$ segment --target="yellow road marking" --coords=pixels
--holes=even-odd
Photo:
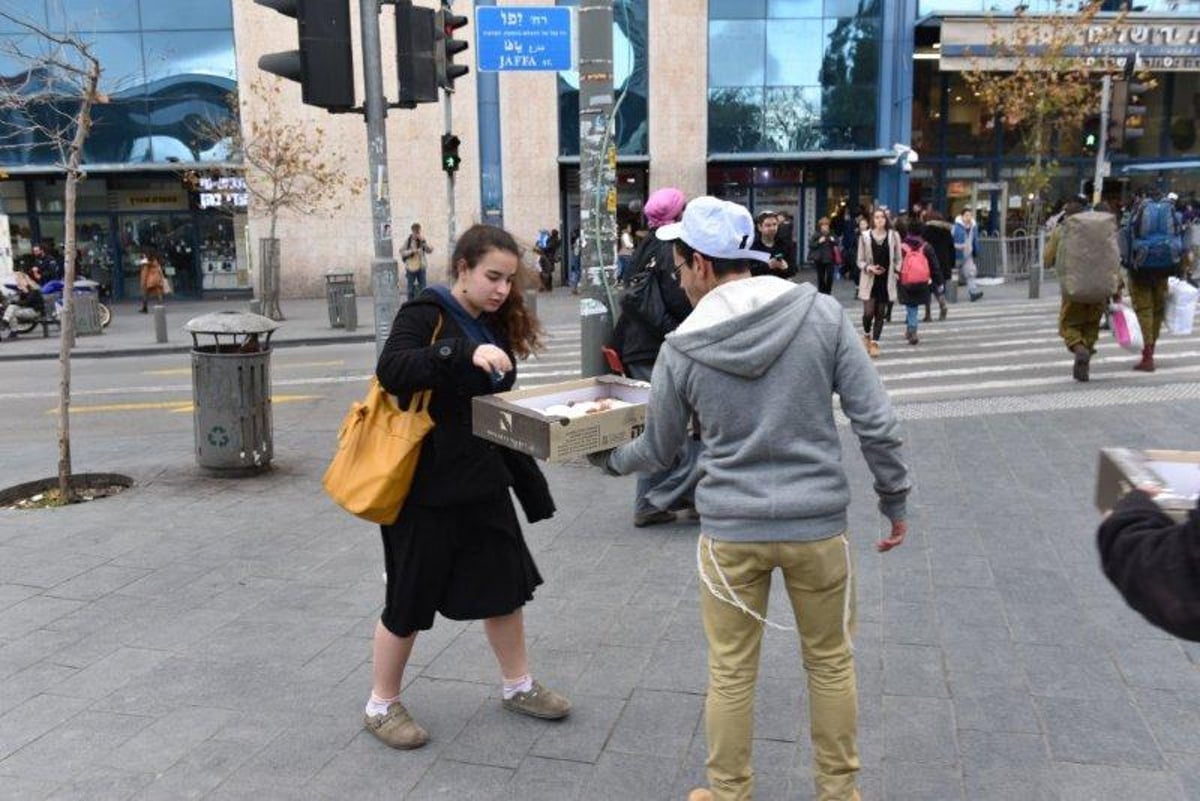
[[[105,413],[112,412],[143,411],[163,410],[173,413],[191,413],[194,408],[193,403],[189,401],[169,401],[165,402],[143,402],[108,404],[92,405],[74,405],[70,408],[73,414]],[[319,399],[325,397],[318,395],[273,395],[272,404],[288,403]],[[57,408],[46,410],[46,414],[57,414]]]
[[[329,361],[297,362],[290,363],[286,362],[272,362],[273,369],[284,368],[332,367],[344,366],[344,360],[331,360]],[[173,368],[143,371],[144,375],[169,376],[175,376],[190,375],[193,371],[189,368]]]

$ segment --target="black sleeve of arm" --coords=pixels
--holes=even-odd
[[[934,283],[939,283],[935,280],[941,275],[941,265],[935,249],[928,243],[924,243],[923,250],[930,267],[930,276],[935,279]]]
[[[1148,494],[1135,490],[1120,501],[1112,514],[1099,528],[1097,539],[1103,571],[1129,604],[1153,624],[1176,636],[1200,642],[1200,509],[1192,510],[1186,523],[1176,523],[1161,510]]]
[[[657,268],[659,284],[670,327],[665,333],[670,333],[692,312],[692,305],[685,292],[670,270],[663,269]]]
[[[426,389],[445,390],[466,384],[475,369],[472,362],[473,352],[470,341],[463,338],[440,339],[431,346],[430,342],[441,313],[437,307],[429,304],[404,307],[398,312],[376,368],[376,376],[385,390],[394,395],[402,395]]]

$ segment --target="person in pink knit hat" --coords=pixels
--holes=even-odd
[[[651,232],[640,244],[632,257],[627,279],[629,288],[622,297],[621,314],[613,335],[613,345],[620,355],[627,376],[648,382],[664,338],[690,314],[692,306],[679,283],[671,243],[657,239]],[[660,473],[638,475],[633,524],[638,527],[674,522],[680,514],[690,515],[693,491],[698,477],[696,467],[697,443],[689,440],[672,467]],[[678,188],[668,187],[654,191],[644,205],[643,212],[651,231],[680,220],[687,202],[686,196]]]

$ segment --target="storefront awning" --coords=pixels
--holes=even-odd
[[[1186,161],[1174,161],[1141,163],[1125,165],[1118,171],[1123,174],[1132,174],[1165,171],[1175,172],[1180,171],[1200,170],[1200,160],[1190,160]]]

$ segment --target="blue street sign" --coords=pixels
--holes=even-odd
[[[477,70],[481,72],[520,71],[566,71],[574,68],[572,46],[572,9],[567,7],[489,6],[477,6],[475,17]]]

